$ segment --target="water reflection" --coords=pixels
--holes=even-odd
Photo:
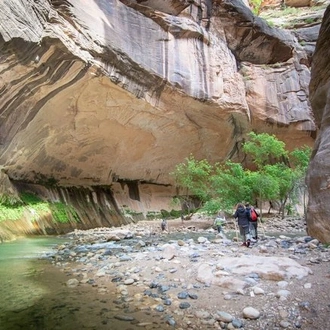
[[[28,309],[35,305],[41,297],[49,293],[48,288],[35,280],[43,270],[39,263],[38,258],[50,253],[53,246],[61,240],[54,238],[29,238],[19,239],[11,242],[0,244],[0,289],[1,293],[0,298],[0,329],[21,329],[20,322],[20,312]],[[49,263],[49,261],[44,261],[44,263]]]
[[[38,330],[73,330],[77,329],[114,330],[128,330],[137,329],[137,325],[132,322],[119,321],[115,319],[118,313],[126,315],[134,315],[136,322],[148,322],[148,329],[169,329],[163,313],[161,317],[159,312],[154,312],[150,309],[140,310],[141,306],[126,300],[122,296],[119,300],[116,291],[116,283],[109,282],[101,287],[94,287],[88,284],[80,285],[74,289],[68,288],[65,284],[69,279],[78,277],[77,273],[73,270],[62,272],[51,264],[49,260],[38,258],[43,255],[51,252],[52,246],[57,243],[62,243],[64,239],[41,237],[30,239],[23,239],[0,245],[0,330],[25,330],[29,329]],[[150,237],[151,241],[162,244],[172,241],[192,239],[197,242],[198,237],[203,236],[211,241],[216,238],[216,231],[207,231],[203,232],[173,233],[165,235]],[[225,236],[230,239],[236,236],[236,232],[227,230]],[[125,245],[136,246],[136,239],[125,240]],[[289,235],[286,233],[273,233],[268,236]],[[88,276],[88,268],[82,271]]]
[[[78,329],[103,330],[130,330],[140,328],[136,323],[142,322],[148,324],[148,330],[155,329],[169,329],[164,316],[160,319],[160,312],[151,312],[149,307],[141,311],[139,306],[131,306],[125,297],[115,298],[116,294],[115,290],[116,284],[110,281],[107,286],[100,288],[87,284],[70,289],[66,284],[69,279],[78,277],[75,271],[61,271],[46,260],[37,259],[41,255],[48,252],[53,244],[59,240],[46,238],[20,240],[6,244],[0,245],[0,330],[74,330]],[[129,322],[116,319],[118,314],[126,316],[134,315],[134,322]]]

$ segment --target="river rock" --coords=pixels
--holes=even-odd
[[[258,319],[260,316],[260,312],[256,309],[252,307],[247,307],[243,309],[243,316],[244,318],[253,319]]]
[[[134,317],[127,315],[115,315],[114,318],[115,318],[122,321],[134,321]]]
[[[291,325],[290,324],[289,322],[285,320],[281,320],[280,323],[281,328],[287,328]]]
[[[228,257],[222,258],[220,262],[226,269],[230,271],[234,274],[246,275],[253,272],[257,273],[259,277],[266,279],[273,280],[282,280],[286,278],[296,277],[301,278],[306,276],[312,272],[308,267],[302,266],[298,263],[291,259],[286,257],[271,257],[255,256],[252,258],[248,256],[241,256],[240,258],[236,258]]]
[[[279,290],[278,292],[277,290],[276,296],[279,298],[283,297],[287,298],[291,293],[290,291],[286,290]]]
[[[259,287],[255,287],[254,289],[253,287],[253,293],[256,295],[264,295],[265,293],[263,289]]]
[[[129,278],[125,280],[124,283],[126,285],[130,285],[134,283],[136,281],[132,278]]]
[[[198,237],[197,241],[199,242],[197,243],[204,244],[209,241],[208,240],[208,239],[204,237]]]
[[[226,322],[224,323],[229,323],[233,320],[233,316],[230,314],[226,312],[222,311],[217,311],[216,315],[216,319],[219,321]]]
[[[288,282],[286,281],[279,281],[277,284],[280,288],[284,288],[288,286]]]
[[[205,319],[210,318],[210,313],[206,311],[202,310],[198,310],[200,311],[196,311],[195,314],[196,317],[201,319]]]
[[[161,248],[163,249],[162,256],[164,259],[171,260],[176,256],[177,256],[177,251],[175,246],[171,244],[166,244]]]
[[[66,283],[67,286],[71,288],[73,288],[79,285],[79,281],[76,279],[69,279]]]

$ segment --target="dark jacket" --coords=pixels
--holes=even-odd
[[[248,218],[249,221],[252,221],[251,216],[251,208],[252,210],[251,206],[246,206],[245,208]]]
[[[234,214],[234,218],[238,220],[238,225],[241,226],[249,226],[249,216],[245,208],[246,207],[238,207],[235,213]]]

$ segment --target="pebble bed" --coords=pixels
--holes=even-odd
[[[73,292],[86,288],[92,288],[97,296],[96,301],[104,301],[104,307],[99,313],[98,325],[94,317],[80,316],[80,322],[84,321],[85,327],[89,329],[165,329],[169,328],[184,329],[323,329],[330,309],[321,299],[327,300],[330,253],[329,249],[317,240],[306,235],[304,222],[298,218],[274,221],[260,228],[260,240],[252,242],[250,248],[243,247],[233,230],[234,226],[228,222],[225,228],[226,236],[217,235],[212,227],[200,229],[187,223],[174,227],[169,223],[170,233],[161,231],[157,223],[152,225],[147,222],[129,225],[118,228],[100,228],[84,231],[77,230],[67,235],[67,243],[58,245],[55,252],[47,257],[66,276],[65,287]],[[324,275],[321,279],[314,274],[320,270]],[[232,266],[236,262],[245,262],[249,263]],[[278,235],[267,234],[276,232]]]

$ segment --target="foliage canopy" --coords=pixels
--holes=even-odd
[[[209,213],[215,213],[220,209],[230,211],[239,202],[249,201],[257,204],[261,208],[264,201],[278,201],[280,205],[280,211],[283,217],[287,202],[296,202],[299,189],[305,189],[304,180],[311,152],[310,147],[304,146],[289,152],[286,148],[285,143],[274,136],[265,133],[257,134],[251,131],[248,135],[248,139],[243,145],[243,150],[247,156],[256,166],[255,170],[245,168],[239,163],[228,160],[221,164],[217,163],[212,165],[206,160],[197,160],[191,155],[182,163],[178,164],[172,174],[176,181],[177,186],[183,188],[184,192],[180,197],[185,200],[190,196],[198,197],[202,203],[202,209]]]

